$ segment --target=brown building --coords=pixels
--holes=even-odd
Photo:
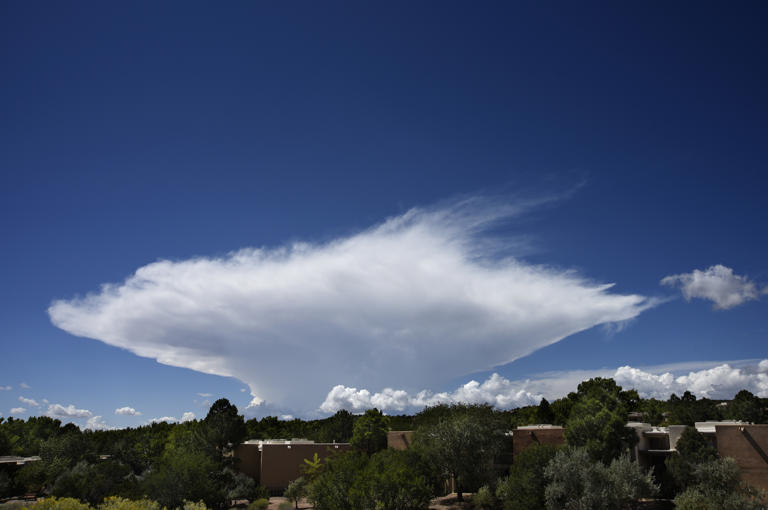
[[[751,485],[768,491],[768,425],[746,425],[715,425],[715,434],[717,449],[720,457],[732,457],[740,467],[742,479]]]
[[[413,440],[413,431],[389,431],[387,435],[387,444],[388,448],[392,448],[398,450],[405,450],[409,448],[412,444]]]
[[[237,446],[234,452],[237,467],[239,471],[252,477],[260,484],[268,488],[272,493],[279,494],[287,487],[289,483],[302,475],[302,469],[306,464],[305,459],[312,460],[316,453],[321,460],[335,453],[348,450],[351,446],[347,443],[316,443],[308,440],[294,439],[292,440],[250,440]]]
[[[545,424],[522,426],[511,431],[512,439],[512,447],[513,459],[518,456],[521,451],[534,444],[539,444],[555,446],[559,446],[565,444],[564,427]]]

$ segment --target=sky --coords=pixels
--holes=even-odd
[[[364,2],[11,2],[0,3],[0,403],[0,417],[47,415],[93,429],[202,418],[217,398],[227,398],[247,416],[322,417],[345,408],[357,413],[374,406],[394,415],[441,402],[485,402],[508,409],[562,396],[590,377],[607,376],[656,399],[689,390],[700,397],[729,398],[742,388],[768,398],[768,209],[766,203],[768,110],[768,6],[761,2],[718,3]]]

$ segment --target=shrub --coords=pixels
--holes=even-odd
[[[497,508],[497,503],[493,493],[487,485],[483,485],[472,498],[472,508],[478,510],[493,510]]]
[[[702,463],[693,469],[692,484],[674,499],[677,510],[757,510],[765,508],[766,498],[764,493],[749,486],[740,481],[740,476],[738,467],[733,459],[727,458]]]
[[[98,506],[98,510],[161,510],[159,503],[148,499],[132,500],[120,497],[114,496],[105,498],[103,502]]]
[[[545,496],[546,480],[544,476],[544,470],[557,451],[557,447],[546,445],[531,445],[514,458],[514,463],[511,467],[509,476],[501,479],[497,487],[496,494],[504,510],[527,510],[537,508],[543,508],[545,504]]]
[[[33,510],[93,510],[91,506],[73,498],[60,498],[50,497],[39,500],[33,505],[28,508]]]
[[[248,505],[248,510],[266,510],[269,505],[269,500],[265,498],[262,498],[255,500]]]
[[[193,502],[189,501],[185,501],[183,506],[183,510],[207,510],[207,507],[203,501]]]
[[[283,501],[285,502],[281,502],[278,507],[278,510],[291,510],[293,509],[293,505],[289,502],[287,501]]]

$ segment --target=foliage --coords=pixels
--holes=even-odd
[[[593,460],[597,460],[607,463],[622,454],[636,439],[634,432],[625,427],[626,420],[619,410],[613,410],[602,402],[594,398],[587,398],[576,403],[573,409],[572,414],[565,427],[565,436],[567,443],[571,446],[585,448]]]
[[[364,453],[357,451],[341,452],[326,458],[321,467],[312,479],[308,487],[307,497],[312,503],[315,510],[357,510],[351,504],[349,494],[358,474],[364,470],[369,458]]]
[[[733,420],[737,420],[754,423],[764,423],[768,422],[768,412],[763,404],[762,399],[754,395],[750,392],[746,390],[741,390],[735,396],[727,408],[727,417]]]
[[[37,501],[36,503],[29,508],[32,510],[93,510],[88,504],[82,503],[78,500],[73,498],[63,498],[49,497]]]
[[[243,417],[238,414],[237,408],[226,399],[218,399],[211,407],[206,417],[202,422],[202,433],[206,441],[214,450],[214,457],[217,461],[221,461],[226,453],[233,447],[243,441],[246,436],[247,431]]]
[[[379,410],[374,408],[366,411],[364,415],[355,422],[351,442],[352,446],[370,455],[387,448],[387,433],[389,429],[388,419]]]
[[[183,505],[184,500],[203,500],[210,507],[219,506],[225,499],[223,488],[216,483],[215,476],[219,473],[217,464],[210,458],[199,452],[185,452],[181,451],[171,455],[166,455],[145,478],[142,487],[151,498],[157,501],[163,506],[171,508]]]
[[[546,485],[546,480],[544,476],[544,471],[547,465],[555,455],[557,448],[549,445],[532,445],[525,449],[517,456],[508,476],[500,480],[497,487],[496,494],[504,510],[526,510],[544,507],[545,501],[544,497]]]
[[[696,421],[718,420],[722,419],[722,414],[714,401],[705,398],[697,400],[696,396],[686,390],[681,398],[674,394],[671,395],[667,405],[669,409],[669,423],[694,426]]]
[[[303,477],[299,477],[289,483],[284,493],[284,497],[295,503],[295,508],[298,510],[298,505],[300,500],[306,496],[307,490],[307,479]]]
[[[680,510],[753,510],[763,509],[768,502],[764,493],[741,483],[738,467],[733,459],[726,458],[705,462],[695,467],[693,474],[693,480],[689,487],[674,499],[676,508]]]
[[[440,470],[445,477],[451,477],[455,480],[458,499],[461,500],[463,492],[480,486],[494,479],[493,464],[494,456],[500,451],[503,435],[503,429],[497,428],[499,424],[494,420],[477,420],[474,415],[479,410],[472,408],[485,406],[456,406],[452,415],[441,419],[433,425],[420,428],[416,432],[415,443]]]
[[[207,510],[207,508],[204,502],[203,501],[193,502],[189,501],[185,501],[183,506],[183,510]]]
[[[428,507],[432,492],[423,470],[418,469],[421,463],[417,452],[388,449],[374,454],[363,470],[359,473],[350,489],[350,498],[353,508],[360,510],[418,510]]]
[[[109,497],[104,500],[102,504],[98,505],[98,510],[161,510],[160,506],[157,502],[147,499],[132,500],[120,497]],[[187,509],[188,502],[184,502],[184,510],[205,510],[205,505],[201,509],[199,505],[193,508]]]
[[[284,501],[285,502],[281,502],[278,506],[278,510],[292,510],[293,507],[292,506],[290,502]],[[298,508],[298,506],[295,507]]]
[[[266,510],[269,505],[269,500],[266,498],[262,498],[255,500],[248,505],[248,510]]]
[[[667,471],[673,480],[675,493],[684,490],[694,481],[694,471],[699,464],[705,463],[717,459],[717,452],[710,444],[704,435],[700,433],[693,427],[686,427],[678,440],[676,447],[677,452],[667,458],[665,462]]]
[[[654,494],[658,489],[653,483],[650,472],[644,473],[638,464],[633,462],[626,456],[616,459],[608,466],[598,461],[592,460],[588,451],[582,448],[571,449],[558,451],[545,469],[545,476],[548,482],[545,492],[546,507],[550,510],[618,510],[635,502],[638,498]]]
[[[497,501],[488,485],[484,485],[472,496],[472,508],[479,510],[493,510],[497,508]]]

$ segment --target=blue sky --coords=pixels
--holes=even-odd
[[[375,404],[397,413],[442,398],[519,405],[561,393],[585,375],[617,375],[650,395],[690,388],[702,396],[730,395],[736,386],[768,392],[766,287],[766,168],[768,8],[759,2],[650,4],[426,3],[200,3],[4,2],[0,7],[0,254],[0,415],[51,414],[92,427],[138,425],[154,418],[204,415],[209,401],[226,396],[249,415],[320,416],[342,407],[358,410]],[[142,414],[114,414],[126,406]]]

